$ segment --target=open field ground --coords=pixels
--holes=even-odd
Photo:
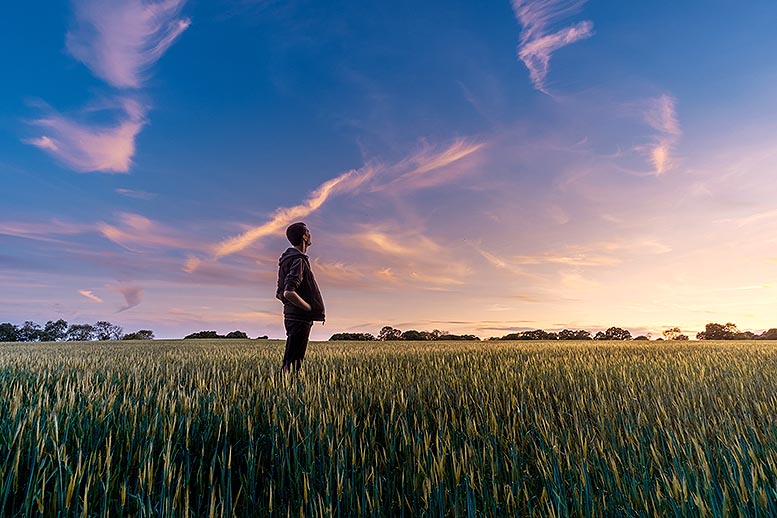
[[[185,516],[276,515],[280,516],[427,515],[471,516],[510,515],[777,515],[777,345],[773,342],[537,342],[311,343],[302,375],[284,378],[277,373],[284,345],[277,341],[161,341],[0,345],[0,515],[166,515]]]

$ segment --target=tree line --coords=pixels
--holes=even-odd
[[[0,342],[47,342],[70,341],[89,341],[96,340],[100,341],[119,340],[150,340],[155,338],[153,330],[143,329],[134,332],[125,334],[122,327],[107,321],[99,321],[93,324],[69,324],[63,318],[55,321],[51,320],[42,325],[32,321],[27,321],[21,326],[10,323],[0,323]],[[248,335],[242,331],[237,330],[222,336],[215,331],[201,331],[187,335],[183,339],[249,339]],[[268,339],[267,335],[257,336],[257,339]]]
[[[725,325],[714,323],[710,323],[705,326],[705,331],[697,333],[696,337],[700,340],[777,340],[777,328],[771,328],[757,335],[749,331],[739,331],[734,323],[726,323]]]
[[[412,330],[402,331],[389,326],[384,326],[377,336],[370,333],[336,333],[330,337],[329,341],[389,341],[394,340],[417,341],[448,340],[454,340],[458,341],[467,340],[480,340],[480,338],[474,335],[457,335],[442,331],[436,329],[432,331],[424,331]]]
[[[236,330],[226,334],[227,335],[221,335],[214,331],[201,331],[187,335],[183,339],[249,339],[249,336],[243,331]],[[257,340],[268,339],[268,335],[265,335],[256,337]]]
[[[33,321],[26,321],[21,327],[8,322],[0,324],[0,342],[90,341],[95,340],[146,340],[155,338],[152,330],[141,330],[131,333],[125,334],[122,327],[107,321],[98,321],[94,324],[84,323],[69,324],[63,319],[47,321],[43,326]]]
[[[27,320],[21,327],[11,323],[0,323],[0,342],[36,342],[110,340],[149,340],[154,338],[154,331],[147,329],[142,329],[132,333],[125,334],[122,327],[106,321],[99,321],[93,324],[70,324],[62,319],[48,321],[43,325]],[[566,329],[556,332],[550,332],[540,329],[511,333],[498,337],[489,337],[487,341],[529,340],[649,340],[650,336],[641,335],[633,338],[631,332],[619,327],[611,327],[593,335],[587,330]],[[439,340],[462,341],[478,341],[482,338],[471,334],[458,335],[436,329],[431,331],[408,330],[404,331],[390,326],[384,326],[376,336],[370,333],[335,333],[328,340],[335,341],[432,341]],[[740,331],[734,323],[707,323],[704,331],[695,334],[698,340],[777,340],[777,328],[772,328],[759,334],[748,331]],[[183,339],[250,339],[245,332],[238,330],[222,335],[214,331],[201,331],[187,335]],[[690,338],[677,327],[673,327],[662,332],[662,337],[655,340],[685,341]],[[255,339],[269,339],[266,334]]]
[[[566,329],[556,332],[550,332],[540,329],[511,333],[498,337],[489,337],[487,341],[540,340],[546,341],[559,340],[598,340],[617,341],[630,340],[645,341],[651,339],[650,335],[641,335],[633,337],[630,331],[622,328],[613,326],[603,331],[599,331],[594,334],[586,330]],[[474,335],[457,335],[451,334],[446,331],[434,330],[430,332],[413,330],[403,331],[390,326],[384,326],[377,336],[370,333],[336,333],[330,337],[329,341],[391,341],[476,340],[482,339]],[[703,331],[696,334],[697,340],[777,340],[777,328],[772,328],[758,335],[749,331],[739,331],[734,323],[724,324],[708,323]],[[690,338],[678,327],[672,327],[663,331],[657,341],[686,341]]]

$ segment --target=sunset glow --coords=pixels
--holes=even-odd
[[[380,3],[147,0],[71,0],[43,13],[22,2],[7,4],[0,28],[9,55],[0,98],[0,165],[5,191],[0,219],[0,322],[108,320],[130,330],[153,329],[157,337],[180,337],[202,329],[283,337],[281,305],[274,297],[278,257],[286,248],[285,227],[298,220],[308,223],[314,241],[308,252],[327,307],[326,326],[314,325],[312,339],[326,339],[336,332],[378,332],[383,325],[491,337],[528,329],[583,329],[594,332],[614,325],[655,337],[675,325],[692,337],[709,322],[734,322],[740,330],[760,331],[777,326],[777,240],[772,231],[777,223],[777,125],[774,121],[776,65],[771,56],[777,37],[768,22],[777,14],[777,4],[759,1],[726,6],[704,2],[594,2],[563,0],[516,0],[484,4],[469,2]]]

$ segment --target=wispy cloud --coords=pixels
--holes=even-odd
[[[122,312],[137,306],[141,303],[143,296],[143,289],[139,286],[128,284],[122,284],[114,287],[114,290],[121,294],[125,300],[125,305],[119,308],[117,312]]]
[[[358,169],[349,171],[323,183],[301,204],[290,207],[278,208],[270,220],[229,239],[223,241],[214,247],[214,255],[216,259],[240,252],[262,238],[279,233],[288,225],[315,212],[331,197],[337,194],[353,193],[361,189],[377,192],[396,182],[404,182],[406,187],[418,189],[441,183],[447,179],[443,176],[431,178],[426,175],[438,172],[481,149],[485,145],[464,139],[456,139],[453,143],[441,150],[426,146],[419,152],[390,166],[384,166],[371,162]],[[198,267],[200,259],[189,258],[183,270],[191,272]],[[376,239],[385,241],[385,236],[377,236]]]
[[[316,277],[329,286],[334,286],[353,287],[357,286],[362,287],[365,285],[365,276],[359,265],[347,264],[343,262],[325,262],[317,258],[313,260],[313,267],[316,273]]]
[[[138,190],[127,189],[123,188],[116,188],[115,192],[123,196],[130,198],[144,200],[151,200],[157,197],[157,194]]]
[[[140,88],[145,78],[144,74],[167,50],[176,39],[190,24],[190,19],[177,17],[186,0],[163,0],[155,2],[140,0],[73,0],[75,24],[67,34],[66,44],[68,50],[73,57],[82,62],[97,76],[117,88]]]
[[[33,125],[43,128],[45,133],[38,137],[26,139],[26,143],[33,145],[52,155],[74,170],[82,172],[92,172],[97,171],[123,173],[128,172],[132,164],[132,157],[135,152],[135,138],[145,124],[146,108],[131,98],[123,98],[107,109],[117,113],[117,122],[110,125],[92,124],[75,120],[53,111],[46,116],[32,121]]]
[[[562,21],[579,12],[586,0],[512,0],[512,6],[515,14],[522,27],[520,44],[518,48],[518,55],[529,70],[532,83],[536,89],[544,93],[548,94],[545,82],[549,69],[550,60],[554,52],[567,45],[593,36],[593,22],[585,21],[553,31]]]
[[[278,209],[270,220],[241,234],[223,241],[214,247],[214,257],[219,258],[240,252],[261,238],[278,233],[291,223],[307,216],[319,209],[332,195],[356,190],[375,174],[376,168],[370,164],[358,170],[352,170],[342,174],[326,182],[313,191],[306,201],[299,205]],[[189,266],[196,266],[193,262],[189,262]]]
[[[415,235],[412,240],[404,239],[397,239],[385,233],[378,231],[370,231],[368,230],[353,237],[354,240],[359,239],[363,241],[365,246],[370,250],[392,255],[405,257],[410,256],[423,256],[439,252],[441,247],[426,237],[421,235]],[[410,243],[406,245],[402,243]]]
[[[526,270],[519,266],[513,261],[499,256],[490,251],[485,250],[479,243],[473,243],[472,246],[490,265],[498,269],[505,270],[511,273],[511,274],[523,277],[532,277],[537,278],[533,274],[529,274]]]
[[[79,294],[97,303],[102,303],[103,301],[100,297],[96,296],[92,291],[88,290],[79,290]]]
[[[40,241],[57,242],[62,241],[52,236],[74,235],[92,231],[94,226],[63,221],[55,218],[45,223],[7,222],[0,222],[0,235],[4,235]]]
[[[559,264],[571,266],[609,266],[619,264],[622,262],[619,258],[599,255],[561,255],[544,254],[533,256],[516,256],[512,259],[518,264],[528,265],[551,264]]]
[[[138,214],[130,213],[119,213],[119,225],[113,225],[102,222],[96,224],[96,230],[106,238],[127,249],[136,251],[133,247],[139,246],[175,248],[180,249],[190,249],[197,248],[200,244],[190,241],[186,241],[174,235],[175,231]]]
[[[82,62],[97,76],[117,88],[140,88],[143,84],[147,70],[161,57],[174,41],[191,24],[187,18],[178,18],[178,13],[186,0],[73,0],[74,24],[66,38],[66,46],[72,56]],[[55,157],[74,170],[82,172],[102,172],[125,173],[130,170],[135,149],[135,139],[145,124],[147,108],[130,97],[122,96],[108,108],[119,112],[112,124],[85,122],[82,117],[77,120],[49,110],[50,114],[31,122],[46,131],[42,135],[24,140]]]
[[[394,165],[391,169],[395,178],[383,184],[376,184],[372,189],[379,190],[386,188],[396,189],[398,186],[407,189],[418,189],[432,187],[449,181],[456,172],[450,170],[449,166],[476,153],[486,145],[481,142],[476,142],[463,138],[457,138],[449,145],[441,149],[424,144],[420,151]]]
[[[676,111],[676,99],[666,94],[649,100],[643,115],[646,123],[658,133],[652,145],[642,147],[641,149],[648,154],[650,160],[654,166],[656,175],[662,175],[673,167],[675,162],[673,156],[674,148],[681,136],[681,132]]]
[[[666,94],[649,100],[647,109],[645,112],[645,120],[651,127],[664,134],[680,136],[681,132],[675,108],[676,99]]]

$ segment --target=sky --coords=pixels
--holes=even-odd
[[[718,0],[636,2],[568,0],[343,2],[338,0],[74,0],[62,2],[13,2],[3,7],[0,28],[5,73],[0,84],[0,172],[3,188],[0,216],[0,322],[64,320],[74,324],[108,320],[130,332],[150,328],[158,338],[178,338],[201,329],[283,337],[282,307],[274,297],[278,257],[289,246],[283,231],[291,222],[306,221],[314,241],[308,253],[327,307],[327,323],[314,326],[311,337],[320,341],[337,332],[378,332],[383,326],[493,337],[528,329],[597,331],[616,326],[655,337],[676,326],[692,337],[709,322],[733,322],[742,330],[762,331],[777,326],[777,180],[777,60],[776,3],[758,0],[735,4]]]

